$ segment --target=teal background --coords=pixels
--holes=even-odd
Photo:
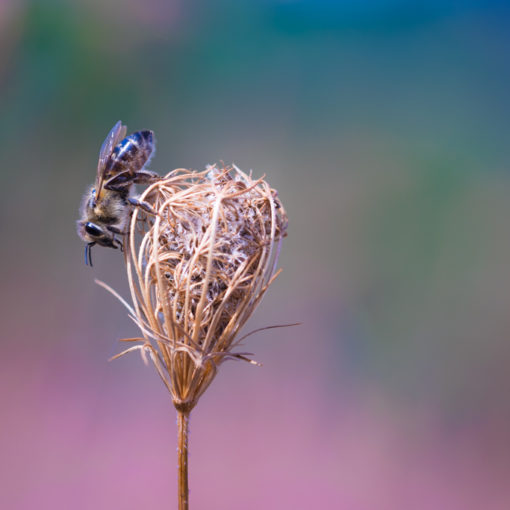
[[[158,151],[150,166],[161,173],[180,167],[199,169],[221,160],[266,176],[287,209],[290,223],[279,264],[284,270],[245,329],[301,321],[301,327],[265,331],[249,338],[245,346],[264,367],[227,362],[191,417],[191,508],[254,509],[264,508],[505,510],[510,507],[510,328],[509,129],[510,107],[510,11],[504,2],[304,1],[95,0],[87,2],[2,0],[0,6],[1,289],[0,425],[0,507],[12,509],[173,508],[176,498],[176,416],[158,376],[135,355],[110,363],[106,361],[123,347],[116,340],[138,334],[121,305],[94,283],[96,277],[128,296],[120,255],[115,250],[95,249],[93,270],[83,264],[83,244],[74,231],[82,194],[94,178],[99,148],[110,127],[120,118],[130,130],[154,129]]]

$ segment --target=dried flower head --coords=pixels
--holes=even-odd
[[[133,307],[127,305],[144,338],[126,340],[143,342],[118,355],[140,348],[143,355],[148,354],[169,391],[177,410],[189,413],[215,376],[218,366],[225,360],[235,358],[250,361],[246,353],[233,351],[243,338],[238,338],[238,333],[261,300],[268,287],[277,275],[276,266],[281,240],[286,235],[287,218],[276,192],[262,179],[254,180],[236,167],[218,168],[212,165],[203,172],[175,170],[146,189],[140,199],[150,204],[157,214],[152,215],[139,208],[134,209],[125,245],[125,254]]]

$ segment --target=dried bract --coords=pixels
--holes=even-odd
[[[177,410],[189,412],[214,378],[217,368],[225,359],[234,358],[249,360],[244,353],[233,351],[239,343],[238,334],[276,276],[276,265],[282,239],[286,234],[287,218],[276,192],[262,179],[254,180],[236,167],[218,168],[212,165],[203,172],[175,170],[147,188],[140,198],[151,205],[158,215],[152,215],[137,207],[133,213],[125,246],[126,263],[133,302],[132,317],[144,333],[142,343],[123,352],[141,349],[143,354],[148,354],[169,391]]]

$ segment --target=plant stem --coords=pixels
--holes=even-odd
[[[177,411],[178,419],[178,499],[178,510],[189,510],[188,466],[188,446],[189,418],[190,412],[179,410]]]

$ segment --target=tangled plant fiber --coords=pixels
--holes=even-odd
[[[147,188],[140,198],[154,209],[155,214],[150,214],[140,208],[134,209],[125,243],[125,258],[133,305],[126,304],[132,318],[142,331],[143,337],[124,340],[138,343],[115,357],[140,349],[145,360],[149,357],[168,390],[178,412],[179,456],[179,509],[188,509],[187,463],[187,437],[189,413],[212,381],[220,364],[227,359],[241,359],[254,363],[247,354],[234,350],[246,336],[238,338],[239,332],[277,275],[276,266],[282,239],[286,234],[287,215],[275,192],[262,177],[256,181],[236,167],[209,166],[203,173],[180,169],[171,172]]]

